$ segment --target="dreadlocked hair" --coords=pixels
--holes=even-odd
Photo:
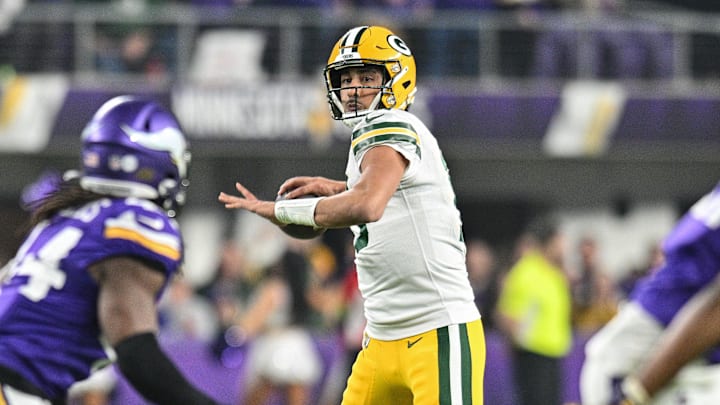
[[[33,211],[27,226],[26,232],[44,220],[48,219],[62,210],[73,207],[76,207],[84,204],[104,197],[105,196],[83,189],[79,183],[79,179],[75,178],[63,181],[59,186],[57,190],[49,194],[32,205]]]

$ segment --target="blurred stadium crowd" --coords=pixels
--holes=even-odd
[[[681,48],[663,17],[675,11],[720,11],[716,1],[542,0],[113,0],[3,0],[0,4],[0,83],[24,74],[62,73],[93,86],[128,80],[146,87],[164,86],[193,76],[199,70],[242,75],[231,80],[263,80],[267,77],[318,77],[332,40],[358,18],[395,26],[414,48],[421,80],[543,79],[567,80],[572,78],[665,80],[669,83],[716,78],[720,72],[720,31],[695,25]],[[291,240],[270,225],[245,216],[218,216],[216,208],[191,203],[181,223],[188,238],[186,277],[177,279],[163,300],[161,341],[189,378],[220,399],[228,402],[267,394],[269,403],[284,404],[287,392],[306,389],[313,405],[337,405],[350,359],[358,350],[362,336],[361,298],[357,294],[349,231],[331,231],[312,241]],[[564,266],[571,294],[573,346],[564,359],[564,397],[567,403],[579,402],[578,383],[584,342],[614,315],[636,281],[663,260],[658,242],[680,212],[673,203],[644,215],[628,209],[626,200],[620,199],[597,219],[566,213],[563,230],[569,235]],[[487,332],[489,374],[486,378],[486,404],[512,405],[514,394],[508,338],[496,323],[496,305],[505,275],[528,248],[522,229],[538,210],[492,220],[492,213],[478,216],[470,202],[463,204],[461,195],[460,208],[467,213],[468,269]],[[257,63],[240,73],[196,64],[194,40],[212,28],[228,28],[242,23],[244,34],[231,40]],[[75,405],[143,404],[130,387],[110,369],[75,389]],[[275,336],[299,331],[311,337],[310,353],[263,353]],[[562,12],[582,13],[588,20],[611,28],[590,35],[593,45],[585,48],[578,26],[546,26],[564,21]],[[2,224],[5,229],[16,229],[24,218],[16,196],[3,196]],[[0,238],[0,265],[18,244],[17,234]],[[613,258],[613,249],[627,250],[628,243],[634,244],[632,261]],[[190,194],[208,191],[203,178],[193,178]],[[0,113],[0,130],[9,118],[6,88]],[[635,19],[641,9],[659,13],[658,19]],[[482,25],[483,15],[494,16],[492,32]],[[326,27],[317,23],[317,18],[332,21]],[[553,12],[551,20],[541,18],[544,11]],[[678,63],[678,48],[687,52]],[[26,184],[38,180],[28,175]],[[487,41],[487,32],[498,36]],[[302,366],[301,377],[293,367]]]
[[[188,38],[209,29],[235,27],[256,31],[260,34],[246,40],[255,42],[245,56],[260,58],[261,70],[267,74],[310,73],[316,71],[326,52],[324,44],[332,40],[353,20],[370,20],[392,26],[414,45],[416,58],[421,62],[420,74],[433,77],[492,75],[515,77],[592,77],[602,79],[664,78],[688,74],[696,78],[711,77],[718,71],[710,61],[717,58],[718,37],[709,21],[698,23],[672,19],[673,11],[720,11],[713,1],[639,0],[189,0],[184,1],[160,0],[5,0],[0,7],[0,66],[20,72],[69,72],[132,73],[164,78],[182,78],[190,68]],[[684,50],[690,60],[680,63],[674,59],[679,45],[671,27],[693,31]],[[589,19],[551,17],[549,13],[586,15]],[[667,13],[663,18],[643,18],[643,12]],[[298,53],[288,53],[284,40],[298,48]],[[502,14],[485,24],[482,15]],[[279,16],[292,23],[286,25],[272,17]]]

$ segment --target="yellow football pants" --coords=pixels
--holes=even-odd
[[[342,405],[483,405],[483,381],[486,353],[484,334],[481,320],[464,324],[452,325],[395,341],[384,341],[373,339],[367,339],[352,368],[352,372],[343,395]]]

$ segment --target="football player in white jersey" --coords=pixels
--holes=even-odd
[[[366,336],[343,395],[342,405],[379,404],[410,405],[453,404],[482,404],[485,357],[484,333],[467,274],[461,219],[447,168],[436,139],[422,122],[407,110],[414,100],[416,89],[416,69],[413,55],[405,42],[385,27],[360,25],[347,31],[334,46],[324,73],[332,116],[352,128],[345,181],[316,177],[293,177],[283,183],[277,193],[287,198],[279,202],[259,200],[239,182],[235,185],[241,196],[220,193],[219,200],[226,208],[249,210],[279,225],[297,224],[323,228],[349,227],[353,230],[359,286],[365,301]],[[317,198],[296,198],[313,193]]]

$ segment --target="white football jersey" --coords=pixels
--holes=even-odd
[[[465,261],[466,248],[463,240],[461,217],[455,203],[455,197],[446,164],[435,138],[421,121],[410,113],[400,110],[378,110],[366,116],[354,127],[346,172],[349,189],[359,181],[361,163],[364,155],[370,148],[380,145],[390,146],[410,161],[398,188],[391,198],[380,220],[373,223],[353,226],[359,287],[364,298],[368,336],[382,340],[396,340],[448,325],[473,321],[480,317],[468,279]]]

